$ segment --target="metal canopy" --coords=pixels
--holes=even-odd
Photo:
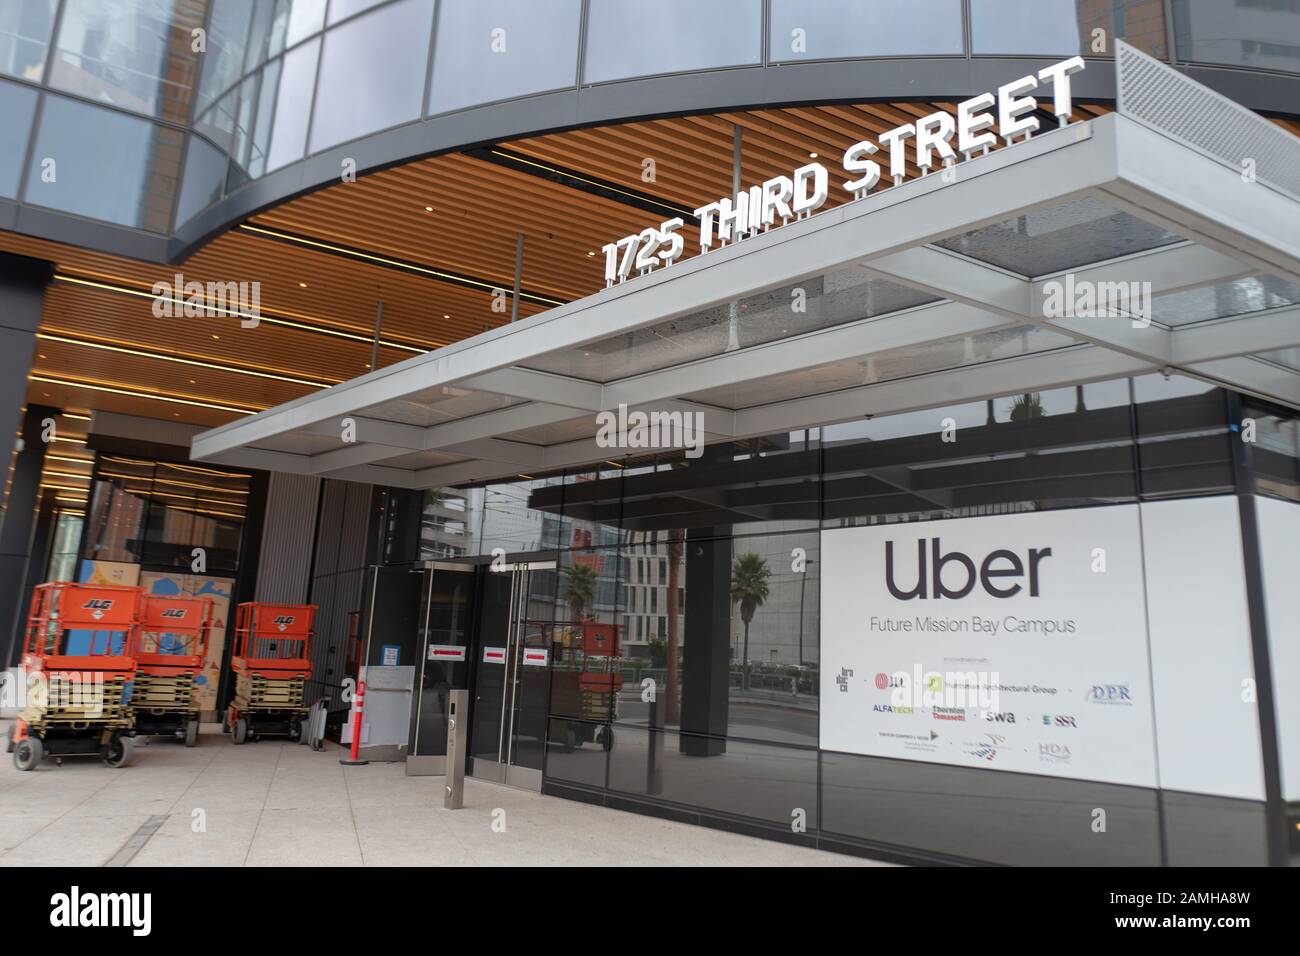
[[[625,282],[573,302],[198,435],[191,448],[196,460],[415,488],[436,487],[588,464],[628,453],[597,444],[597,412],[629,410],[702,412],[706,442],[748,437],[1162,370],[1175,371],[1300,409],[1300,186],[1300,140],[1145,55],[1123,46],[1117,53],[1119,111],[961,162],[947,177],[934,173]],[[1048,307],[1063,285],[1149,282],[1152,321],[1145,327],[1126,316],[1060,317]]]

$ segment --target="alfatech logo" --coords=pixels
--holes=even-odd
[[[997,549],[988,553],[977,566],[972,557],[961,551],[943,552],[939,536],[918,539],[916,543],[916,582],[907,591],[899,587],[895,570],[894,541],[885,541],[885,571],[886,585],[891,595],[900,600],[940,598],[961,599],[970,594],[978,584],[993,598],[1010,598],[1025,591],[1024,581],[1027,575],[1028,597],[1038,597],[1040,592],[1040,564],[1053,553],[1051,548],[1029,548],[1025,558],[1008,549]],[[952,573],[946,583],[944,579],[944,569],[953,565],[960,567],[963,578],[960,586],[952,587]]]

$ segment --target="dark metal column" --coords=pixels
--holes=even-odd
[[[683,755],[710,756],[725,753],[728,722],[730,664],[730,592],[732,545],[729,527],[688,531],[685,546],[686,603],[680,728],[682,732],[679,749]]]
[[[37,500],[47,445],[42,439],[45,421],[59,414],[59,409],[30,404],[23,419],[22,449],[14,458],[5,515],[0,528],[0,639],[4,645],[4,661],[7,665],[15,663],[19,648],[16,636],[19,632],[23,610],[21,604],[32,546]],[[27,374],[23,371],[21,380],[25,383]]]
[[[22,448],[14,458],[5,513],[0,522],[0,646],[0,663],[9,664],[16,652],[12,641],[25,579],[40,480],[46,448],[42,435],[42,420],[58,414],[58,409],[31,405],[23,418],[28,379],[35,350],[35,334],[41,322],[45,289],[53,274],[53,265],[47,261],[0,252],[0,454],[6,454],[22,420]]]

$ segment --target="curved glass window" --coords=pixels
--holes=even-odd
[[[172,0],[66,0],[50,76],[50,85],[95,101],[108,103],[137,112],[181,122],[187,122],[196,69],[196,55],[192,50],[192,29],[203,26],[201,6]]]
[[[1179,60],[1293,72],[1300,72],[1300,4],[1290,0],[1173,0],[1177,53]]]
[[[227,157],[198,136],[192,136],[190,142],[186,160],[184,177],[177,209],[176,222],[179,226],[219,199],[226,176]]]
[[[889,0],[771,0],[769,57],[772,62],[886,56],[931,55],[960,55],[964,53],[962,0],[910,0],[905,4]]]
[[[367,134],[420,118],[433,10],[433,0],[400,0],[333,29],[325,34],[309,148],[313,153]]]
[[[272,82],[270,76],[264,77],[264,96],[271,95],[266,84],[275,87],[272,115],[266,120],[270,125],[269,147],[267,151],[266,171],[269,172],[303,157],[304,153],[320,44],[320,40],[313,40],[294,49],[284,56],[278,78],[278,85]]]
[[[42,79],[47,50],[55,15],[56,0],[6,0],[0,7],[0,73],[11,75],[38,82]]]
[[[291,47],[321,30],[323,26],[326,9],[326,0],[290,0],[285,37],[286,46]]]
[[[381,0],[333,0],[329,9],[328,24],[331,26],[347,18],[364,11],[378,4]]]
[[[1104,3],[1093,0],[971,0],[971,26],[972,52],[977,55],[1094,56],[1114,56],[1114,38],[1121,38],[1147,53],[1162,58],[1168,57],[1166,24],[1162,0],[1110,0]]]
[[[657,0],[653,3],[628,3],[623,0],[590,0],[588,17],[583,82],[596,83],[633,77],[734,66],[755,65],[761,61],[762,39],[762,0],[712,0],[706,4],[693,0]]]
[[[33,113],[37,96],[35,90],[16,84],[0,81],[0,116],[4,117],[7,130],[11,131],[0,142],[0,196],[11,198],[17,197]]]
[[[581,10],[581,0],[557,0],[541,5],[525,0],[445,0],[439,6],[430,101],[430,113],[447,112],[474,105],[575,85]]]
[[[196,99],[196,112],[200,112],[239,79],[244,62],[250,15],[254,8],[253,0],[212,0],[212,8],[207,29],[207,52],[204,56],[204,67]],[[271,5],[259,3],[255,6],[258,13],[270,10]]]
[[[136,117],[47,94],[27,179],[25,199],[30,203],[109,222],[159,232],[167,232],[178,179],[183,134]]]

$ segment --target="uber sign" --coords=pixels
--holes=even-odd
[[[835,529],[822,532],[820,745],[826,750],[1146,786],[1156,782],[1141,543],[1136,505]],[[845,671],[858,675],[841,691],[834,678]],[[997,746],[988,743],[989,724],[996,724]],[[1105,550],[1106,562],[1095,562],[1097,548]]]

